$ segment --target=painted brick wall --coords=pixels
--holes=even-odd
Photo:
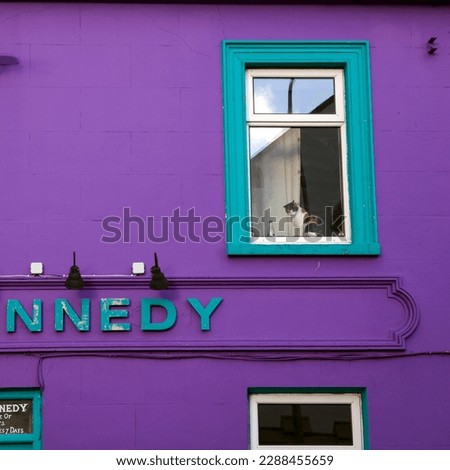
[[[184,5],[126,5],[1,3],[0,8],[0,54],[16,55],[21,64],[0,69],[0,275],[27,274],[30,261],[43,261],[46,274],[67,274],[74,248],[83,274],[129,274],[132,261],[142,261],[151,266],[153,251],[157,250],[164,272],[169,277],[341,277],[398,276],[420,308],[420,326],[408,342],[409,353],[449,350],[449,252],[446,239],[450,226],[449,178],[450,120],[450,8],[407,7]],[[103,218],[122,215],[126,206],[134,216],[153,217],[158,228],[162,217],[179,207],[183,215],[194,206],[197,216],[224,216],[223,152],[220,43],[225,39],[312,40],[369,40],[371,48],[377,202],[381,256],[373,258],[226,258],[224,239],[218,243],[154,243],[138,241],[137,224],[132,225],[130,243],[101,243]],[[34,356],[1,354],[0,359],[0,387],[30,387],[44,384],[44,447],[49,448],[247,448],[247,388],[269,386],[363,386],[369,389],[371,438],[373,448],[448,448],[450,383],[447,357],[411,358],[400,361],[335,361],[282,363],[255,361],[216,360],[212,357],[169,361],[95,358],[48,358],[41,362]],[[434,56],[427,54],[426,41],[436,35],[438,48]]]

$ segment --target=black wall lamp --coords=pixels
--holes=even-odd
[[[152,275],[149,286],[153,290],[164,290],[168,288],[168,282],[165,276],[162,272],[158,264],[157,254],[155,252],[154,256],[155,264],[151,269],[151,275]]]
[[[84,286],[84,281],[80,273],[79,268],[76,264],[76,255],[74,250],[73,255],[73,265],[71,266],[69,274],[66,280],[65,285],[67,289],[82,289]]]

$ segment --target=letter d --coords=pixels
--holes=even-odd
[[[163,331],[172,328],[176,321],[177,313],[175,305],[170,301],[166,299],[143,298],[141,301],[141,331]],[[157,323],[152,322],[152,307],[163,307],[166,311],[166,317],[164,321]]]

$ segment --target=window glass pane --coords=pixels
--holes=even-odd
[[[297,78],[253,78],[254,102],[254,114],[260,114],[336,114],[334,82],[334,78]]]
[[[301,237],[346,237],[344,223],[340,134],[340,129],[331,127],[297,127],[293,128],[251,127],[249,131],[251,208],[253,237],[293,237],[292,241]]]
[[[351,404],[258,404],[258,417],[259,445],[287,445],[336,446],[353,445],[351,414]]]

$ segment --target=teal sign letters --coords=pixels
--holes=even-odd
[[[168,299],[154,298],[141,298],[140,329],[146,332],[160,332],[169,330],[175,325],[178,313],[175,304]],[[78,307],[73,306],[67,299],[54,299],[54,331],[59,332],[64,332],[67,325],[81,332],[89,332],[92,324],[91,309],[91,299],[82,298]],[[102,332],[131,332],[133,323],[129,321],[129,309],[132,301],[128,298],[101,298],[99,304],[99,327]],[[28,313],[26,308],[18,299],[8,299],[6,309],[6,331],[13,334],[16,330],[18,318],[27,330],[34,333],[41,333],[44,309],[42,299],[33,299],[31,307],[31,314]],[[223,300],[221,297],[214,297],[204,304],[198,298],[188,298],[187,302],[199,318],[201,331],[211,331],[211,317]]]

